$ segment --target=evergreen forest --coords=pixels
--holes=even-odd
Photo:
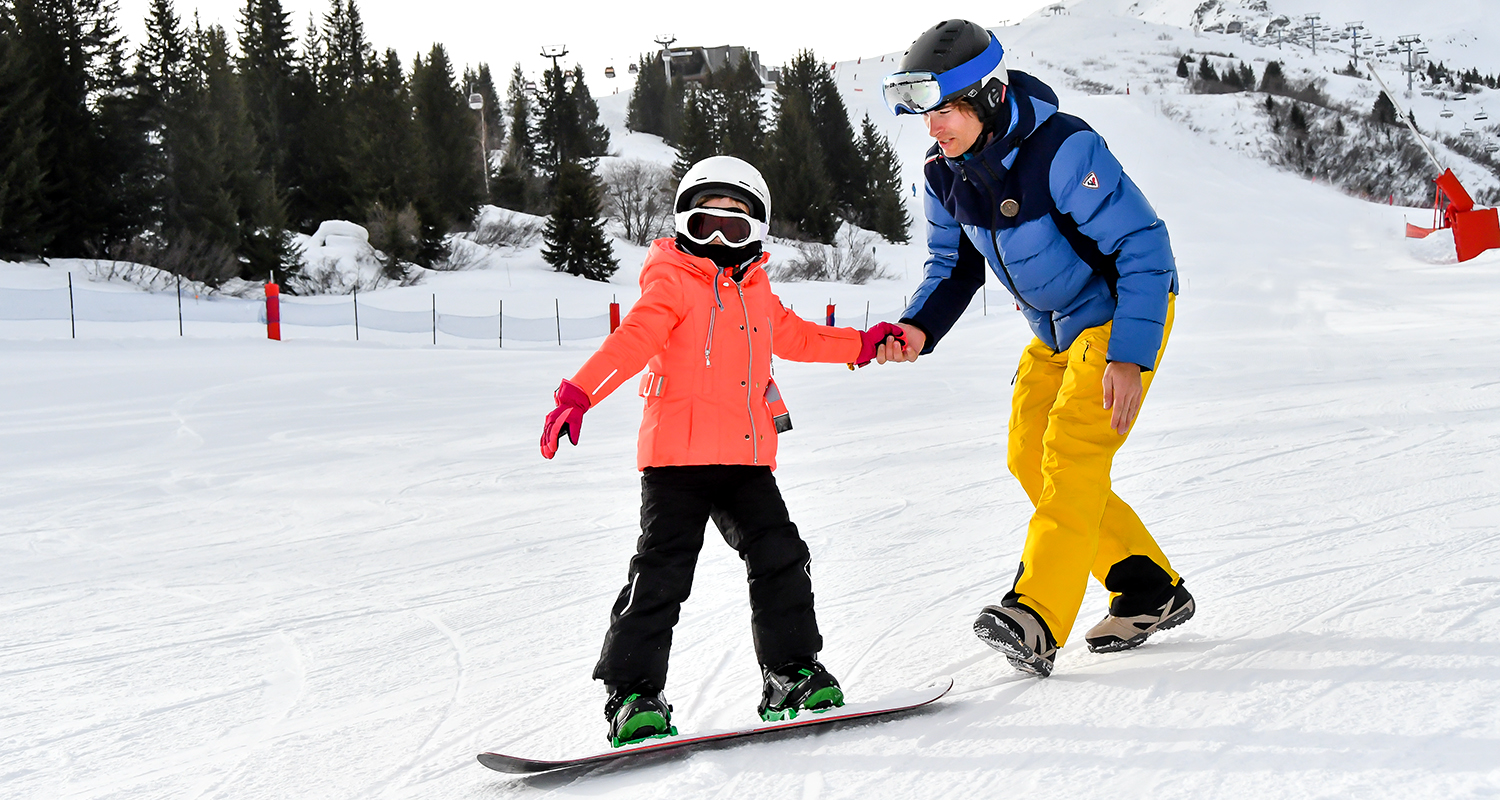
[[[105,258],[148,264],[214,286],[234,277],[257,282],[300,268],[293,233],[311,233],[323,220],[346,219],[363,225],[395,278],[405,263],[442,267],[449,234],[470,229],[482,203],[547,216],[544,256],[556,269],[596,279],[612,274],[616,266],[604,228],[608,191],[595,166],[610,144],[581,67],[555,63],[534,82],[517,65],[497,83],[487,64],[461,69],[440,44],[409,61],[368,41],[356,1],[335,0],[299,34],[279,0],[244,0],[234,31],[182,17],[172,0],[151,0],[144,41],[134,47],[119,31],[113,0],[0,0],[0,259]],[[782,79],[770,93],[748,59],[697,84],[665,77],[658,56],[642,56],[629,109],[629,128],[662,136],[681,152],[676,174],[708,154],[738,155],[759,167],[772,187],[775,235],[830,243],[843,220],[905,242],[910,221],[901,199],[900,166],[889,143],[869,121],[853,125],[826,67],[805,51],[782,68]]]

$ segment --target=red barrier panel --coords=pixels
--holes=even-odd
[[[1452,209],[1457,212],[1466,212],[1472,210],[1474,206],[1474,201],[1451,170],[1446,170],[1436,181],[1438,187],[1449,199]]]
[[[609,329],[612,334],[620,326],[620,307],[618,302],[611,302],[609,308]]]
[[[1453,227],[1458,258],[1460,262],[1469,260],[1490,249],[1500,248],[1500,216],[1495,208],[1456,213]]]
[[[266,314],[268,338],[274,340],[281,340],[279,305],[279,286],[274,283],[268,283],[265,287]]]
[[[1406,238],[1414,238],[1419,239],[1424,238],[1434,233],[1437,229],[1422,227],[1406,223]]]

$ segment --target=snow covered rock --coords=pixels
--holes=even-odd
[[[370,246],[368,230],[359,225],[345,220],[328,220],[321,223],[315,233],[301,242],[304,254],[304,265],[300,275],[289,278],[288,282],[299,294],[347,294],[357,288],[369,289],[377,287],[384,279],[383,266],[379,253]]]

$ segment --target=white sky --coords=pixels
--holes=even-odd
[[[501,92],[512,64],[519,61],[530,74],[548,65],[539,53],[543,45],[564,44],[571,50],[563,65],[582,64],[594,94],[608,93],[612,84],[602,75],[605,67],[614,64],[619,75],[613,83],[624,92],[633,85],[625,67],[641,52],[656,49],[653,39],[662,33],[674,34],[679,45],[743,45],[760,52],[763,63],[771,67],[785,62],[801,48],[812,48],[824,62],[901,51],[923,30],[953,15],[988,25],[1020,19],[1051,0],[955,0],[940,11],[917,4],[887,3],[860,5],[846,3],[776,0],[754,3],[705,3],[699,15],[683,13],[692,6],[682,2],[574,0],[567,2],[464,2],[460,0],[422,0],[418,3],[369,0],[359,3],[369,40],[379,51],[394,46],[408,65],[418,52],[425,53],[435,41],[443,43],[458,66],[489,62]],[[218,22],[234,33],[242,0],[177,0],[177,14],[190,22],[195,8],[205,25]],[[142,42],[148,0],[120,0],[120,25],[134,48]],[[300,40],[311,13],[321,19],[331,0],[282,0]]]

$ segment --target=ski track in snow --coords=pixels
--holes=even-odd
[[[1052,678],[1023,677],[971,636],[972,614],[1007,591],[1025,534],[1029,504],[1003,462],[1011,376],[1028,333],[994,284],[936,352],[915,364],[859,369],[778,362],[775,369],[797,425],[782,441],[778,480],[811,551],[825,661],[856,698],[954,675],[950,696],[917,714],[519,780],[475,764],[482,749],[563,755],[604,746],[603,691],[588,677],[638,533],[637,398],[626,388],[591,412],[581,444],[546,462],[536,454],[537,427],[558,379],[572,373],[594,347],[431,347],[389,336],[357,344],[310,332],[282,343],[133,333],[65,341],[47,324],[1,327],[0,363],[9,391],[0,412],[0,562],[1,796],[24,798],[488,798],[515,797],[832,798],[1042,796],[1120,798],[1482,797],[1500,795],[1500,431],[1500,253],[1458,265],[1422,262],[1400,240],[1404,210],[1368,205],[1274,170],[1193,134],[1155,94],[1080,96],[1061,69],[1083,42],[1126,65],[1222,41],[1152,24],[1104,22],[1075,3],[1073,16],[1006,29],[1014,67],[1034,71],[1104,135],[1169,225],[1184,282],[1172,341],[1136,429],[1116,460],[1114,489],[1143,515],[1200,601],[1197,618],[1127,654],[1089,654],[1080,639],[1108,602],[1094,583]],[[759,693],[742,564],[711,527],[675,638],[669,694],[683,732],[752,723]],[[494,281],[582,308],[615,292],[628,305],[637,264],[600,287],[530,268],[523,253],[505,268],[439,275],[486,307]],[[829,300],[894,310],[916,285],[922,245],[881,247],[902,279],[861,287],[782,285],[782,298],[806,310]],[[852,78],[838,77],[855,119],[867,110],[899,146],[909,181],[920,179],[921,131],[881,116],[875,70]],[[1213,116],[1229,106],[1170,95]],[[627,155],[661,144],[621,136]],[[377,298],[428,302],[426,290]]]

